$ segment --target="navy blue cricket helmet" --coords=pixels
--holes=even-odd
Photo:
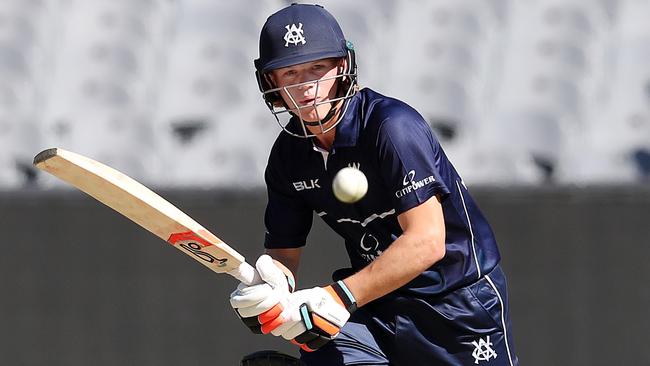
[[[269,16],[261,30],[259,46],[259,58],[254,61],[256,76],[260,90],[267,105],[276,118],[278,114],[290,112],[280,95],[279,89],[275,87],[266,74],[272,70],[327,58],[347,58],[347,67],[336,76],[340,80],[337,92],[337,97],[327,102],[332,103],[351,98],[357,90],[357,68],[353,44],[346,40],[342,30],[335,18],[325,9],[321,5],[301,4],[294,3]],[[324,124],[335,111],[333,107],[331,112],[317,124]],[[311,137],[306,132],[298,137]],[[280,123],[281,127],[286,130],[285,126]],[[307,124],[311,123],[302,121]]]

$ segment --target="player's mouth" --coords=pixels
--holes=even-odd
[[[298,101],[298,102],[301,106],[312,105],[314,104],[317,99],[315,98],[307,98],[303,99]]]

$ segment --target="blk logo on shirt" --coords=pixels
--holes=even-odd
[[[312,179],[308,181],[302,181],[294,182],[292,183],[296,191],[310,190],[311,189],[321,188],[321,187],[318,183],[318,179]]]

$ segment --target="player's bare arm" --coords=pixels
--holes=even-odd
[[[398,221],[403,230],[402,234],[381,256],[358,273],[343,281],[337,281],[327,286],[301,290],[287,296],[277,317],[262,324],[263,331],[282,337],[300,346],[303,350],[311,352],[321,347],[336,337],[351,315],[358,307],[387,294],[404,285],[429,268],[445,255],[445,233],[442,209],[439,199],[435,196],[422,204],[399,215]],[[279,249],[279,254],[285,256],[285,260],[296,262],[299,257],[299,251]],[[264,277],[262,270],[258,268],[259,273]]]
[[[302,252],[302,248],[282,248],[280,249],[267,249],[266,252],[270,256],[281,263],[291,271],[295,278],[297,278],[297,273]]]
[[[442,209],[438,197],[433,197],[424,203],[399,215],[398,220],[404,232],[380,257],[358,273],[344,280],[356,298],[359,307],[373,300],[385,295],[406,284],[443,257],[445,252],[444,240],[445,232]],[[267,254],[283,264],[296,276],[303,248],[284,248],[282,249],[267,249]],[[410,263],[406,267],[403,263]]]
[[[403,286],[444,257],[445,251],[445,229],[442,208],[438,198],[434,196],[424,203],[405,212],[398,216],[399,223],[403,230],[403,234],[379,257],[359,272],[344,280],[356,299],[359,307],[369,302],[385,295]]]

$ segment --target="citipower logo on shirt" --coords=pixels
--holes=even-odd
[[[405,187],[395,192],[396,198],[401,198],[408,194],[434,182],[435,182],[434,176],[429,176],[425,178],[415,182],[415,177],[416,175],[415,170],[411,170],[404,176],[403,183]]]

